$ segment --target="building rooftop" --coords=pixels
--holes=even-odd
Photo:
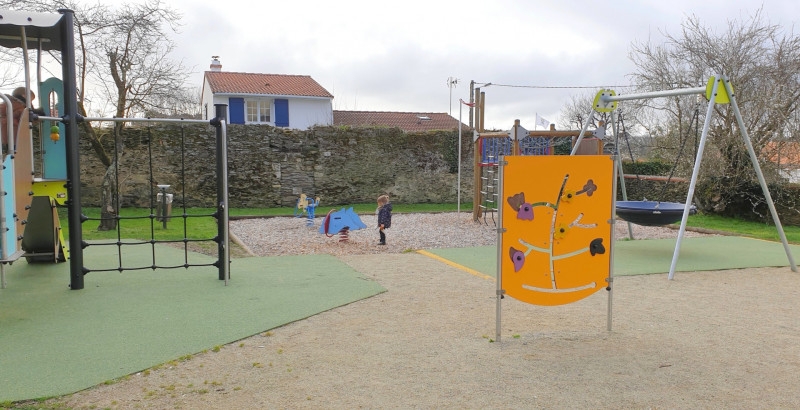
[[[310,76],[304,75],[264,74],[214,71],[206,71],[205,76],[213,93],[238,94],[278,95],[333,98],[333,96]]]
[[[361,126],[396,127],[401,129],[406,132],[415,132],[437,130],[452,130],[457,129],[458,123],[457,119],[445,113],[403,112],[365,111],[346,111],[334,110],[333,113],[334,126]],[[466,128],[466,126],[462,124],[462,127]]]
[[[769,141],[764,147],[762,151],[770,161],[785,166],[797,168],[800,168],[800,144],[793,141],[784,141],[780,142],[774,141]]]

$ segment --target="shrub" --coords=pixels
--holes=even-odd
[[[626,175],[649,175],[668,176],[672,169],[672,165],[661,160],[648,160],[632,162],[623,160],[622,162],[623,170]]]
[[[757,181],[734,182],[727,177],[713,177],[699,182],[696,194],[697,202],[704,212],[717,214],[723,216],[758,222],[772,223],[772,218],[763,192],[760,185]],[[800,226],[800,184],[773,183],[768,185],[769,190],[782,224],[796,226]]]

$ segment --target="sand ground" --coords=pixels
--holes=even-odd
[[[496,315],[495,283],[414,253],[341,256],[342,260],[389,291],[222,347],[218,352],[210,351],[129,376],[113,384],[103,385],[36,405],[87,408],[479,408],[800,408],[800,274],[781,268],[679,273],[672,282],[663,275],[616,277],[613,293],[613,327],[607,331],[608,293],[604,290],[567,306],[539,307],[505,298],[502,303],[502,340],[495,341]]]

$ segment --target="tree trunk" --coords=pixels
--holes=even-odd
[[[116,194],[115,196],[117,175],[116,168],[116,162],[113,162],[107,169],[102,182],[101,191],[101,210],[100,214],[101,220],[97,230],[102,231],[115,230],[117,227],[117,218],[116,220],[118,206]]]
[[[117,217],[120,209],[119,196],[118,176],[117,165],[122,157],[123,152],[122,135],[123,123],[115,122],[114,127],[115,153],[111,162],[107,169],[102,182],[101,191],[101,220],[97,230],[102,231],[113,230],[117,229]]]

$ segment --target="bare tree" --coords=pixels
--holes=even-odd
[[[571,96],[569,102],[562,106],[559,115],[559,124],[562,129],[581,129],[592,107],[592,102],[595,96],[594,94],[584,93]],[[592,117],[590,120],[590,129],[595,129],[602,119],[600,114],[596,112],[592,112]]]
[[[688,17],[677,35],[665,33],[665,43],[637,42],[632,44],[630,56],[638,70],[630,76],[641,91],[694,87],[705,84],[711,75],[724,75],[731,79],[738,104],[744,116],[746,126],[756,151],[761,155],[770,141],[792,139],[798,140],[798,105],[800,95],[800,37],[766,20],[759,9],[752,16],[728,21],[726,28],[718,32],[704,26],[696,16]],[[738,188],[752,180],[754,174],[750,160],[739,135],[738,125],[730,105],[717,105],[713,114],[706,153],[705,170],[714,171],[703,174],[719,178],[717,188],[721,192],[736,193]],[[661,115],[652,116],[648,128],[661,130],[663,138],[672,139],[672,146],[678,141],[677,137],[693,132],[687,129],[698,102],[695,97],[674,97],[647,101],[648,108],[660,110]],[[722,200],[716,207],[725,207],[724,195],[718,195]],[[764,158],[765,169],[769,169],[771,164]]]
[[[162,97],[153,101],[153,106],[145,111],[145,116],[149,117],[170,118],[182,118],[187,119],[189,118],[200,119],[201,115],[200,104],[202,91],[200,87],[186,87],[173,94]]]
[[[0,88],[4,89],[8,88],[9,89],[22,84],[19,80],[22,70],[19,65],[14,65],[7,63],[16,59],[8,54],[5,54],[10,58],[3,58],[0,64]],[[18,57],[21,62],[21,55]]]
[[[610,113],[592,111],[589,118],[596,93],[582,93],[584,94],[573,95],[570,99],[561,109],[559,116],[559,123],[562,128],[575,129],[582,129],[587,117],[589,121],[589,131],[595,130],[602,122],[606,127],[606,137],[604,141],[605,150],[613,150],[615,141]],[[616,112],[617,124],[613,124],[619,128],[621,152],[627,153],[627,146],[632,145],[634,154],[627,154],[632,157],[646,151],[647,142],[642,142],[650,135],[648,130],[640,125],[644,122],[638,118],[648,113],[643,112],[641,104],[635,102],[627,103]]]
[[[180,17],[176,12],[162,5],[159,0],[155,0],[140,4],[126,4],[114,13],[114,22],[103,29],[104,34],[98,48],[102,53],[108,71],[98,70],[93,73],[104,78],[108,74],[112,81],[102,82],[108,100],[115,102],[114,117],[130,117],[136,114],[142,114],[156,106],[158,102],[179,91],[185,80],[187,71],[182,65],[168,58],[174,46],[166,32],[175,30],[174,22]],[[114,192],[117,184],[117,163],[123,154],[124,148],[122,133],[125,122],[115,122],[113,129],[115,152],[109,164],[103,181],[101,223],[98,230],[116,229],[115,217],[119,208]]]
[[[128,117],[142,115],[159,109],[165,101],[177,101],[188,93],[183,86],[190,70],[169,57],[175,45],[168,35],[177,31],[181,15],[158,0],[147,0],[143,2],[127,2],[115,9],[102,4],[86,5],[73,0],[12,0],[0,2],[0,7],[51,12],[63,8],[74,9],[77,54],[78,112],[85,117],[90,112],[117,117]],[[112,128],[97,127],[88,122],[81,122],[82,136],[90,142],[97,157],[107,169],[103,180],[100,230],[116,229],[119,205],[114,192],[117,185],[117,164],[123,155],[122,132],[126,123],[116,121]],[[111,107],[109,114],[104,107]],[[109,139],[114,144],[106,144]]]

